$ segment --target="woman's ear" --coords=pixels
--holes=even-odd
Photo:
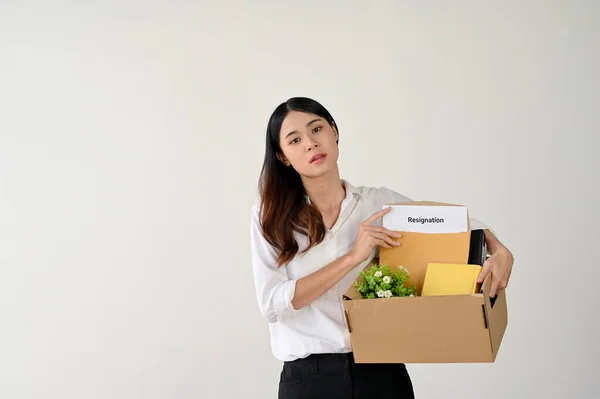
[[[339,144],[339,133],[334,121],[333,122],[332,120],[331,125],[335,133],[336,140],[336,144]]]

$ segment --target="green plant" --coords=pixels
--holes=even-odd
[[[364,299],[399,297],[406,297],[419,296],[415,286],[406,286],[406,282],[410,276],[409,272],[401,265],[392,271],[388,265],[382,265],[372,264],[371,266],[360,272],[359,277],[355,283],[355,286]]]

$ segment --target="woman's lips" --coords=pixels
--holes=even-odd
[[[319,163],[323,161],[325,159],[326,155],[324,154],[317,154],[316,156],[312,158],[310,163]]]

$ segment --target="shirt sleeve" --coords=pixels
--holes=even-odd
[[[488,229],[488,230],[492,231],[492,229],[482,222],[477,219],[470,217],[470,229],[473,230],[480,230],[478,229],[484,230]]]
[[[412,199],[386,187],[382,187],[378,189],[378,193],[382,198],[384,203],[401,203],[408,202],[412,201]]]
[[[251,244],[251,256],[256,295],[259,307],[261,313],[271,324],[285,319],[291,317],[298,312],[292,305],[292,300],[294,296],[297,280],[293,280],[289,279],[285,265],[277,268],[276,264],[277,260],[277,255],[275,249],[264,238],[260,224],[259,211],[259,205],[254,205],[252,209],[250,238]]]

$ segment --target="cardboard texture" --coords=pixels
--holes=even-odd
[[[362,299],[355,287],[351,286],[344,295],[343,306],[347,321],[356,363],[459,363],[494,362],[507,326],[507,310],[505,292],[500,293],[491,302],[489,295],[491,282],[489,274],[479,292],[472,294]],[[402,246],[389,249],[380,248],[379,264],[392,267],[403,266],[410,272],[411,278],[406,284],[417,286],[417,291],[421,293],[428,263],[467,264],[470,244],[470,231],[458,233],[431,233],[401,232]],[[421,201],[407,203],[407,205],[434,204],[445,206],[450,204]],[[405,204],[393,204],[400,207]]]

